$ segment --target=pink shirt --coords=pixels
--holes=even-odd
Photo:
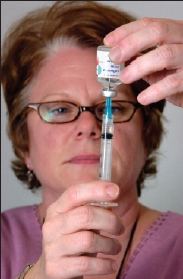
[[[183,216],[172,212],[168,212],[160,215],[157,219],[146,232],[138,246],[131,257],[120,279],[183,279]],[[32,206],[27,206],[9,210],[2,213],[2,250],[1,273],[2,279],[14,279],[25,268],[27,264],[35,263],[40,258],[42,247],[42,234],[37,212],[37,205]]]

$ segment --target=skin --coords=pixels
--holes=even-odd
[[[30,137],[30,153],[25,155],[25,161],[28,167],[34,170],[38,178],[42,182],[43,202],[39,207],[40,220],[46,216],[45,222],[43,226],[43,252],[39,260],[26,276],[26,278],[50,278],[84,278],[97,279],[104,273],[107,279],[115,278],[117,269],[123,255],[134,222],[138,216],[137,227],[127,259],[133,252],[145,231],[160,213],[141,206],[138,202],[136,190],[136,180],[146,158],[146,153],[142,138],[143,123],[140,109],[138,110],[130,122],[123,124],[115,124],[113,157],[114,159],[112,183],[101,181],[97,181],[99,164],[95,155],[99,154],[101,124],[97,122],[89,112],[83,112],[77,121],[63,125],[49,125],[42,122],[36,112],[32,111],[28,116],[28,126]],[[122,26],[107,36],[104,41],[106,45],[114,47],[111,52],[111,58],[117,62],[125,61],[138,56],[126,69],[121,72],[121,79],[127,84],[141,77],[149,81],[151,86],[139,96],[139,101],[145,104],[165,98],[177,105],[182,106],[182,55],[182,21],[144,19],[125,26]],[[101,85],[96,81],[95,66],[95,51],[91,49],[84,51],[76,48],[72,48],[57,53],[48,60],[38,75],[30,97],[30,102],[35,102],[57,100],[69,100],[81,105],[93,105],[102,101],[101,93]],[[85,205],[93,200],[100,201],[109,201],[117,198],[119,206],[112,211]],[[118,99],[134,100],[134,96],[126,84],[119,89]],[[159,48],[150,54],[140,56],[137,54],[146,48],[160,43]],[[162,50],[168,49],[172,51],[174,59],[170,56],[159,56]],[[123,56],[114,58],[115,45],[119,47]],[[156,68],[152,68],[154,56],[163,58],[157,61]],[[145,67],[142,72],[137,71],[141,62]],[[91,155],[87,160],[80,156],[81,155]],[[139,40],[139,44],[134,44],[135,38]],[[79,154],[80,162],[74,159]],[[171,85],[170,80],[174,80],[174,86]],[[161,31],[152,33],[153,29]],[[99,253],[95,258],[97,252],[101,252],[105,255]]]
[[[34,171],[41,182],[44,199],[44,207],[46,208],[50,205],[69,187],[74,184],[90,182],[98,179],[99,161],[101,130],[101,123],[97,121],[90,112],[85,112],[81,114],[77,121],[65,124],[52,125],[42,122],[36,111],[31,111],[28,116],[28,126],[30,138],[30,153],[26,154],[25,161],[28,167]],[[70,101],[80,105],[84,105],[88,106],[96,104],[106,100],[101,95],[102,86],[97,82],[95,72],[95,64],[96,50],[83,50],[76,48],[71,48],[66,50],[62,50],[53,56],[44,66],[39,73],[31,93],[29,102],[33,103],[59,100]],[[142,137],[143,123],[140,109],[138,110],[131,121],[123,124],[116,123],[115,126],[113,146],[113,156],[112,181],[120,186],[123,190],[123,194],[133,187],[135,196],[136,196],[136,180],[146,160],[146,154]],[[121,85],[118,90],[118,96],[114,99],[135,101],[135,98],[129,88],[129,86]],[[88,158],[80,158],[83,156],[88,156]],[[87,69],[84,65],[90,65]]]
[[[121,71],[120,78],[126,85],[141,78],[147,81],[151,86],[139,94],[138,101],[144,105],[164,99],[177,106],[183,107],[183,28],[183,20],[160,19],[154,18],[143,18],[136,21],[120,27],[107,35],[104,39],[104,44],[109,47],[111,47],[110,58],[116,63],[124,62],[131,59],[133,61],[125,69]],[[144,50],[157,45],[159,46],[154,50],[144,55],[139,54]]]
[[[101,123],[97,121],[91,113],[84,111],[76,121],[65,124],[47,124],[42,122],[36,111],[32,110],[28,115],[28,128],[30,139],[30,151],[25,156],[25,161],[28,167],[34,171],[42,184],[43,201],[39,208],[40,218],[47,217],[43,226],[43,253],[35,267],[31,269],[30,273],[37,270],[36,274],[44,274],[43,278],[54,278],[55,273],[65,278],[70,278],[74,275],[108,274],[113,273],[112,268],[116,264],[114,255],[118,255],[121,250],[121,241],[119,237],[124,231],[124,221],[126,229],[123,241],[127,242],[131,227],[141,209],[137,199],[136,180],[146,160],[146,152],[143,141],[143,122],[141,110],[137,110],[132,120],[123,124],[115,124],[113,147],[113,154],[112,179],[113,183],[98,181]],[[38,74],[31,93],[29,102],[33,103],[57,100],[72,101],[79,105],[94,105],[105,100],[101,95],[102,86],[96,79],[96,50],[92,49],[83,50],[76,47],[71,47],[60,51],[50,57]],[[117,198],[119,206],[112,211],[84,205],[94,200],[110,200]],[[82,254],[82,252],[94,253],[101,252],[105,254],[112,255],[111,259],[86,257],[84,265],[78,262],[82,257],[73,257],[72,262],[68,255]],[[117,100],[126,100],[135,101],[135,98],[128,85],[119,85]],[[95,233],[88,230],[96,230],[102,232],[102,235]]]

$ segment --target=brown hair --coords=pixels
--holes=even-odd
[[[109,32],[122,25],[137,19],[123,11],[92,1],[56,1],[52,7],[38,9],[30,13],[13,26],[6,38],[4,42],[2,54],[2,82],[4,95],[8,111],[8,135],[12,142],[13,149],[17,159],[12,161],[12,167],[18,179],[28,184],[28,188],[33,190],[41,186],[35,175],[31,183],[27,182],[27,168],[24,162],[24,152],[28,152],[29,148],[29,142],[26,117],[22,112],[28,101],[28,96],[30,87],[33,80],[44,61],[48,56],[48,45],[52,45],[56,39],[67,37],[75,39],[80,47],[96,47],[103,44],[103,39]],[[161,121],[161,112],[163,111],[164,101],[149,105],[144,111],[144,117],[145,121],[144,136],[145,145],[149,156],[144,167],[143,172],[139,177],[137,182],[138,193],[140,196],[140,190],[146,175],[151,175],[156,173],[156,156],[153,156],[153,152],[158,148],[161,140],[163,129]],[[141,80],[131,85],[133,92],[137,95],[149,85],[144,81]]]

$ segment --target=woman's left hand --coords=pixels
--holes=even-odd
[[[151,85],[141,93],[138,95],[138,100],[141,104],[145,105],[165,99],[177,106],[183,107],[183,21],[181,20],[162,19],[152,18],[144,18],[122,26],[109,33],[104,39],[104,44],[109,47],[113,47],[110,52],[110,57],[113,62],[118,64],[130,60],[130,63],[120,72],[120,78],[124,84],[128,84],[140,79],[143,79]],[[154,49],[145,54],[141,52],[155,46],[158,46]]]

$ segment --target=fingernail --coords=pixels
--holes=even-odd
[[[116,41],[116,38],[115,37],[112,33],[108,35],[104,38],[104,44],[107,46],[113,46]]]
[[[110,197],[114,198],[118,196],[119,192],[119,187],[115,185],[108,185],[106,189],[106,191],[109,197]]]
[[[116,47],[112,48],[112,49],[109,54],[110,59],[114,62],[119,62],[121,59],[121,55],[122,57],[121,53],[121,49],[119,47]]]
[[[111,265],[111,267],[113,271],[117,271],[119,268],[119,266],[117,262],[113,261]]]

